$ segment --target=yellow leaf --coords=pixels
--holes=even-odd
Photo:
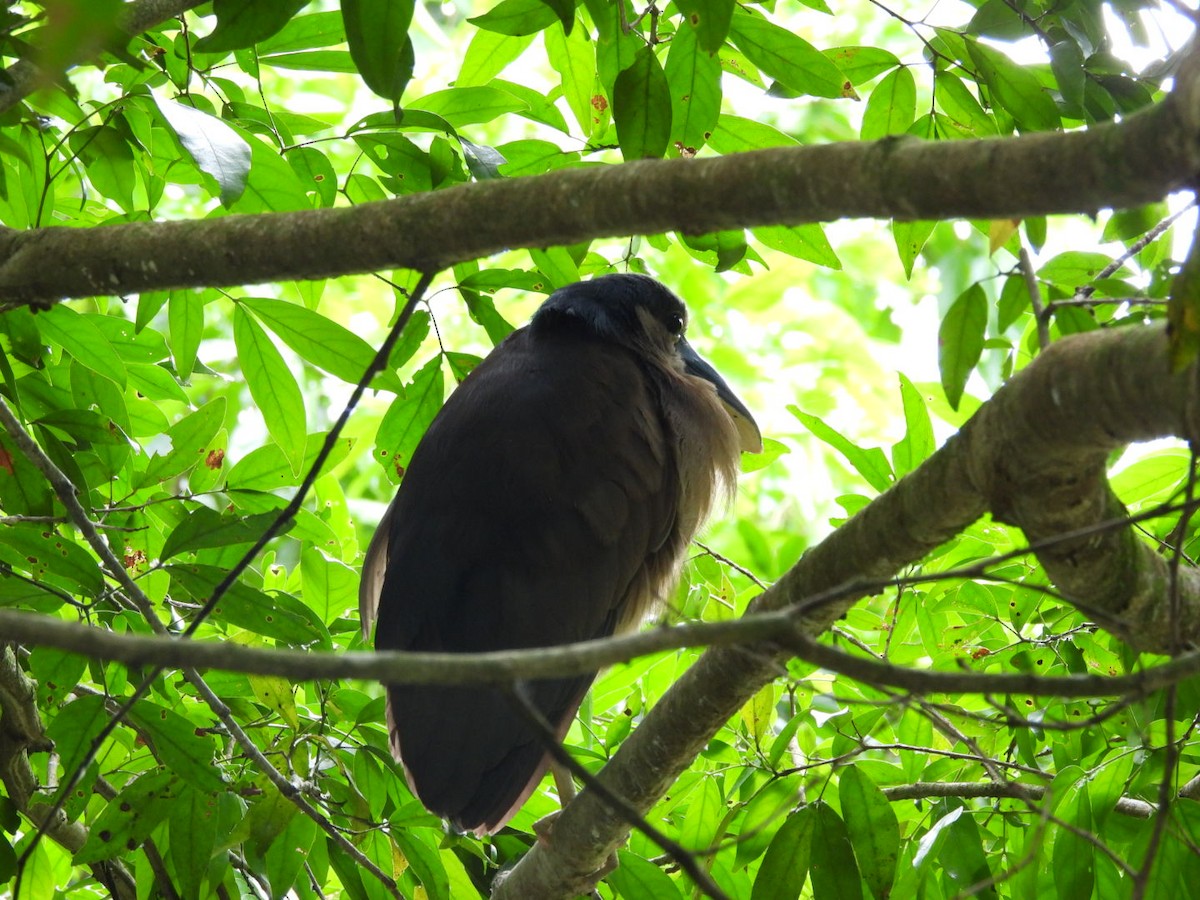
[[[774,720],[775,712],[775,684],[767,685],[755,694],[753,698],[744,705],[741,711],[741,716],[747,728],[757,741],[761,740],[768,731]]]
[[[257,700],[277,713],[294,729],[298,729],[299,723],[291,685],[286,679],[276,676],[247,675],[247,677]]]
[[[989,224],[989,254],[993,254],[1004,246],[1016,232],[1020,224],[1020,220],[1014,219],[1004,219],[1000,220],[992,220]]]

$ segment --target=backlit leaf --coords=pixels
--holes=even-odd
[[[292,465],[293,471],[299,472],[304,455],[306,439],[306,419],[303,398],[295,378],[282,356],[261,327],[239,306],[234,309],[234,340],[247,387],[272,437]]]
[[[957,298],[945,315],[939,330],[939,365],[943,387],[946,397],[952,408],[957,409],[969,377],[981,357],[987,323],[987,299],[983,288],[976,282]]]
[[[806,41],[784,28],[757,16],[737,13],[733,18],[731,26],[731,38],[750,61],[771,77],[777,79],[794,92],[829,98],[841,98],[847,95],[848,83],[835,64]]]
[[[364,81],[370,89],[383,98],[398,103],[412,75],[412,45],[408,37],[414,6],[413,0],[340,0],[346,36],[352,57]]]
[[[613,98],[613,116],[623,157],[627,160],[661,157],[666,151],[671,134],[672,120],[671,90],[652,47],[646,46],[637,53],[631,66],[619,73],[616,79]]]

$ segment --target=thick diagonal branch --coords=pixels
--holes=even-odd
[[[1108,486],[1104,466],[1108,453],[1129,443],[1172,435],[1190,439],[1200,434],[1196,414],[1198,395],[1195,367],[1178,376],[1169,373],[1165,332],[1161,327],[1136,327],[1091,333],[1059,342],[1008,383],[938,453],[801,558],[781,580],[751,605],[756,611],[798,605],[837,588],[889,576],[960,532],[990,509],[998,518],[1020,526],[1033,542],[1121,517],[1123,508]],[[717,731],[754,693],[778,674],[784,653],[776,644],[711,648],[664,696],[599,775],[606,786],[644,813],[656,802]],[[1098,621],[1141,650],[1162,652],[1200,639],[1200,585],[1193,570],[1182,571],[1174,620],[1170,615],[1167,563],[1127,528],[1097,530],[1039,551],[1039,559],[1062,592]],[[556,819],[551,841],[537,843],[506,879],[495,898],[564,897],[626,839],[630,826],[586,788]],[[814,637],[832,625],[863,592],[847,591],[835,602],[809,608],[806,631]]]

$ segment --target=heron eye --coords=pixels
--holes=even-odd
[[[678,339],[682,337],[684,330],[685,323],[682,316],[676,314],[669,317],[667,324],[670,333]]]

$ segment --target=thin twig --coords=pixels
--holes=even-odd
[[[1019,252],[1019,268],[1025,281],[1036,323],[1039,345],[1042,350],[1046,350],[1050,346],[1051,341],[1048,318],[1041,296],[1040,290],[1031,258],[1026,247],[1022,245]]]
[[[297,681],[343,678],[416,684],[506,683],[519,678],[557,677],[580,674],[647,654],[690,647],[741,644],[761,641],[788,642],[799,657],[877,683],[921,693],[986,692],[1073,697],[1148,693],[1200,671],[1200,650],[1181,655],[1171,661],[1125,676],[1049,676],[920,671],[842,653],[823,644],[811,651],[794,643],[800,621],[815,609],[848,596],[877,593],[896,586],[918,586],[953,579],[984,580],[991,578],[988,570],[1062,540],[1070,540],[1197,506],[1193,504],[1162,504],[1138,514],[1100,523],[956,569],[903,578],[854,581],[806,598],[791,608],[746,615],[730,621],[680,624],[627,635],[530,650],[509,650],[475,654],[420,653],[405,651],[325,653],[277,648],[261,648],[195,640],[119,634],[31,613],[0,609],[0,628],[15,639],[132,665],[181,665],[286,677]],[[1042,590],[1042,585],[1025,585],[1030,590]]]
[[[1163,219],[1127,248],[1124,253],[1105,266],[1089,283],[1078,288],[1074,295],[1074,299],[1086,299],[1094,293],[1096,283],[1112,276],[1130,259],[1156,239],[1172,225],[1175,221],[1195,207],[1196,201],[1194,196],[1184,207]]]
[[[1002,782],[915,782],[881,789],[885,797],[892,802],[912,800],[954,797],[964,799],[990,798],[1003,799],[1026,799],[1034,802],[1043,799],[1050,789],[1045,785],[1035,785],[1019,782],[1006,781]],[[1120,814],[1136,818],[1147,819],[1154,813],[1155,806],[1143,800],[1121,796],[1115,803],[1114,810]]]

